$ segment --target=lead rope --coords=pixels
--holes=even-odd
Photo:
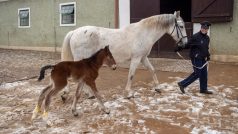
[[[203,69],[207,64],[208,66],[208,61],[205,62],[207,63],[205,63],[200,67],[198,67],[192,64],[193,66],[194,67],[198,69]],[[178,52],[176,52],[178,56],[185,60],[190,64],[190,62],[189,62]]]

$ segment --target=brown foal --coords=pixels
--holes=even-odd
[[[66,86],[68,78],[72,77],[73,79],[74,80],[78,82],[78,84],[72,106],[72,112],[76,117],[78,114],[76,110],[76,104],[81,94],[82,89],[84,84],[86,84],[90,87],[93,94],[95,96],[99,103],[105,113],[109,113],[109,110],[105,108],[105,107],[102,101],[102,97],[98,94],[98,91],[96,87],[95,81],[98,76],[98,73],[99,69],[103,64],[104,63],[110,67],[114,70],[116,69],[116,64],[114,59],[110,51],[108,46],[104,47],[106,48],[100,50],[92,56],[89,58],[78,61],[64,61],[59,63],[55,65],[48,65],[41,68],[40,75],[38,79],[40,81],[44,78],[45,70],[50,69],[52,69],[51,74],[50,80],[50,84],[45,88],[42,91],[38,99],[38,102],[33,112],[32,119],[36,118],[37,114],[40,113],[42,103],[45,99],[43,118],[46,119],[48,118],[48,114],[51,97],[56,94]]]

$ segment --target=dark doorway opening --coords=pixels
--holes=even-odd
[[[160,0],[160,14],[172,14],[176,11],[180,11],[181,14],[180,14],[183,19],[184,19],[187,35],[188,37],[192,35],[192,29],[193,31],[191,20],[191,0]],[[176,46],[175,42],[171,36],[167,34],[165,34],[158,42],[158,57],[167,58],[180,58],[174,51],[174,50]],[[186,50],[181,52],[182,55],[187,58],[188,56],[188,50]]]
[[[183,18],[185,22],[191,22],[191,0],[160,0],[160,14],[169,13],[174,13],[174,11],[181,11],[181,17]]]

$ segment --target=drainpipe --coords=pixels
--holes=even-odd
[[[114,21],[115,25],[114,23],[115,27],[115,28],[119,28],[119,0],[115,0],[114,3],[115,1],[114,10],[114,20],[115,22]]]
[[[55,7],[56,0],[53,0],[53,8],[54,6],[53,11],[53,28],[54,32],[53,30],[54,34],[53,32],[54,36],[54,52],[57,52],[57,48],[56,37],[56,28],[55,24],[56,20],[54,19],[56,19],[55,14],[55,10],[56,12]]]
[[[8,30],[8,46],[10,46],[10,34]]]

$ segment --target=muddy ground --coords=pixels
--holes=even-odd
[[[163,93],[158,93],[152,90],[153,82],[150,74],[147,70],[141,69],[137,70],[132,88],[136,92],[135,98],[128,100],[123,97],[123,92],[127,79],[128,69],[124,68],[119,68],[113,71],[106,67],[101,68],[97,82],[97,86],[103,98],[106,107],[110,109],[110,114],[108,115],[101,112],[98,104],[95,99],[88,99],[85,93],[79,101],[77,107],[79,114],[78,118],[73,116],[70,109],[74,94],[75,84],[71,82],[70,86],[72,90],[67,100],[64,104],[58,95],[53,98],[50,108],[49,123],[43,121],[40,117],[31,122],[31,115],[40,92],[48,83],[48,78],[41,82],[37,82],[36,79],[27,79],[38,75],[40,67],[49,64],[54,64],[60,61],[60,53],[29,51],[0,49],[0,129],[0,133],[20,133],[24,134],[31,133],[72,133],[132,133],[168,133],[184,134],[188,133],[197,134],[203,133],[226,134],[238,133],[238,64],[228,64],[211,62],[209,66],[209,88],[215,93],[212,95],[204,95],[199,93],[198,85],[198,80],[186,89],[186,94],[181,94],[176,83],[187,76],[191,70],[189,70],[190,66],[188,61],[174,60],[169,60],[162,59],[160,64],[156,65],[158,69],[157,73]]]

